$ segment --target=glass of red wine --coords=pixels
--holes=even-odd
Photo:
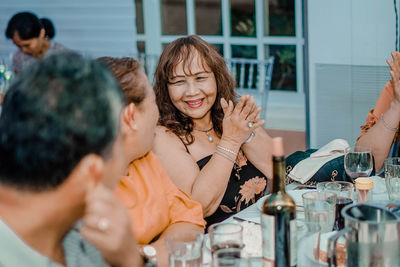
[[[212,255],[217,251],[221,249],[233,248],[237,248],[239,249],[243,248],[243,228],[241,225],[234,223],[218,223],[210,226],[208,232],[209,232],[211,251]]]
[[[345,151],[344,162],[344,166],[346,173],[350,178],[353,183],[356,178],[361,177],[368,177],[371,173],[373,169],[373,163],[371,149],[367,147],[357,146],[352,147],[348,147]]]
[[[354,199],[354,186],[352,183],[343,181],[337,181],[333,182],[330,182],[325,185],[325,190],[331,192],[335,193],[337,195],[335,217],[334,230],[340,230],[344,228],[344,219],[341,214],[342,209],[346,206],[353,203]]]

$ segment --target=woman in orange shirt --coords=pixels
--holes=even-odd
[[[387,60],[387,62],[390,67],[390,74],[392,78],[384,87],[378,99],[374,108],[368,114],[365,125],[361,126],[362,131],[357,140],[357,145],[369,147],[371,148],[375,162],[375,169],[380,170],[383,166],[383,162],[388,156],[393,142],[398,135],[400,119],[400,52],[393,52],[392,55],[393,60]]]
[[[151,151],[155,134],[155,129],[159,115],[153,90],[143,70],[137,61],[131,58],[117,58],[103,57],[98,60],[105,64],[119,83],[127,102],[121,113],[121,130],[124,135],[125,155],[128,161],[127,175],[123,176],[116,190],[116,194],[128,209],[132,221],[134,234],[140,244],[151,244],[156,248],[158,264],[162,265],[168,262],[164,238],[167,233],[188,229],[203,232],[205,224],[203,217],[201,205],[191,199],[171,182],[157,158]]]

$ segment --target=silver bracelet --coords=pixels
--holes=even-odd
[[[234,164],[236,164],[236,161],[231,158],[225,154],[217,150],[215,150],[215,153],[227,159],[233,163]]]
[[[385,122],[384,118],[384,114],[382,114],[380,118],[382,122],[382,123],[387,130],[388,128],[388,130],[397,132],[399,129],[399,127],[391,127]]]
[[[223,147],[219,145],[217,145],[217,148],[224,151],[228,152],[234,155],[235,155],[236,158],[238,155],[239,154],[227,148]]]
[[[255,130],[253,130],[250,135],[244,143],[245,144],[247,144],[251,142],[254,137],[256,133]]]

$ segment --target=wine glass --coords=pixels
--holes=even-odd
[[[353,147],[348,147],[345,151],[344,162],[344,166],[346,173],[350,178],[353,183],[356,178],[361,177],[367,177],[372,173],[373,165],[371,149],[367,147],[357,146]]]

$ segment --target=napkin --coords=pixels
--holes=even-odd
[[[345,154],[345,149],[349,147],[349,145],[347,141],[343,139],[335,139],[330,142],[322,147],[318,150],[310,155],[310,157],[303,160],[298,163],[291,171],[288,175],[288,177],[294,180],[303,184],[307,182],[323,165],[332,160]]]

